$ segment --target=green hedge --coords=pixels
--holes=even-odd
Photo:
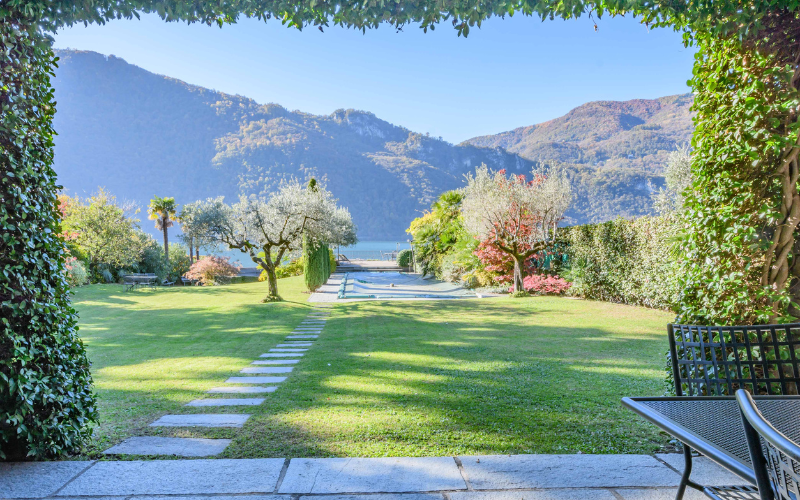
[[[303,272],[306,286],[309,291],[314,291],[326,282],[335,267],[335,261],[331,261],[331,251],[327,244],[315,242],[304,236],[303,245]]]
[[[397,258],[397,265],[402,268],[407,268],[411,266],[412,262],[411,263],[412,255],[412,250],[408,249],[403,249],[398,253]]]
[[[680,271],[673,242],[677,233],[675,219],[669,216],[654,217],[646,216],[631,220],[619,219],[603,223],[563,228],[559,237],[566,243],[567,267],[566,278],[573,282],[570,294],[591,299],[645,306],[659,309],[674,310],[678,299]]]

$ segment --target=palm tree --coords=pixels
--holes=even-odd
[[[176,214],[176,206],[175,199],[171,197],[161,197],[155,196],[151,201],[148,210],[149,218],[155,221],[155,225],[156,229],[163,230],[164,242],[165,261],[169,260],[168,228],[173,226],[173,219]]]

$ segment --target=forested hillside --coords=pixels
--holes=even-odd
[[[690,142],[693,129],[690,110],[692,99],[691,93],[650,100],[600,101],[587,103],[554,120],[493,135],[473,138],[462,143],[491,148],[500,147],[530,160],[564,163],[570,171],[577,196],[575,207],[569,214],[578,222],[599,222],[619,216],[633,216],[647,213],[650,209],[650,186],[660,186],[663,182],[662,172],[668,155],[679,145]]]
[[[363,111],[339,110],[326,117],[288,110],[277,104],[259,104],[249,98],[221,93],[148,72],[121,59],[92,52],[57,51],[61,59],[54,83],[58,105],[55,167],[67,192],[84,196],[103,186],[120,199],[136,201],[143,208],[154,195],[175,197],[179,204],[223,194],[230,202],[240,195],[265,195],[287,177],[318,177],[350,210],[364,240],[406,238],[405,227],[442,192],[463,185],[463,175],[482,163],[516,173],[527,173],[538,161],[567,163],[577,196],[570,215],[573,222],[598,221],[650,212],[651,203],[648,181],[660,186],[662,166],[668,152],[689,139],[691,124],[688,108],[691,96],[675,96],[649,101],[587,103],[556,120],[492,136],[480,137],[455,145],[396,126]]]
[[[148,72],[121,59],[92,52],[58,51],[60,60],[55,83],[58,111],[55,123],[57,132],[55,165],[61,183],[72,194],[87,195],[102,185],[122,199],[133,200],[143,207],[153,195],[174,196],[179,203],[222,194],[230,201],[241,194],[265,194],[290,175],[303,179],[316,176],[351,210],[362,240],[407,238],[404,232],[410,220],[426,209],[441,191],[461,186],[463,174],[484,162],[494,167],[523,171],[532,164],[498,148],[486,149],[468,145],[456,146],[388,123],[365,111],[339,110],[326,117],[288,110],[276,104],[261,105],[248,98],[221,93]]]

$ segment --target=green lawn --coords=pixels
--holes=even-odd
[[[132,435],[226,437],[235,439],[222,457],[400,456],[526,453],[648,453],[665,447],[666,439],[619,404],[624,395],[659,395],[663,393],[668,313],[623,305],[549,297],[410,302],[362,302],[336,306],[320,340],[299,363],[287,381],[260,406],[243,408],[187,408],[182,406],[237,372],[282,339],[310,310],[300,277],[280,280],[284,303],[260,304],[267,285],[252,283],[209,288],[193,287],[123,293],[119,286],[90,286],[77,290],[74,301],[81,318],[81,331],[91,358],[102,420],[89,456]],[[148,428],[148,424],[165,413],[247,412],[253,415],[243,429],[198,429]]]

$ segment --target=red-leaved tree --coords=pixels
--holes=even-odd
[[[481,241],[490,245],[508,256],[514,263],[513,284],[515,292],[524,290],[523,281],[526,275],[526,262],[535,255],[549,248],[555,243],[557,228],[571,202],[571,191],[569,183],[563,174],[553,172],[546,174],[540,170],[534,170],[531,181],[527,181],[524,175],[507,176],[505,170],[492,172],[484,165],[480,165],[474,175],[468,175],[462,203],[462,210],[466,228]]]

